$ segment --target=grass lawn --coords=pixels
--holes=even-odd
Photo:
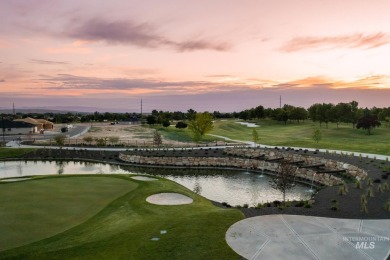
[[[23,246],[0,252],[0,258],[37,259],[89,259],[93,258],[106,259],[237,259],[238,255],[229,248],[225,241],[225,233],[229,226],[243,218],[243,214],[234,208],[228,210],[215,207],[212,203],[183,187],[165,179],[150,182],[134,181],[124,175],[102,176],[68,176],[44,178],[19,182],[1,184],[0,198],[6,197],[0,204],[2,208],[1,212],[7,212],[8,218],[14,220],[14,225],[23,225],[24,236],[30,236],[35,228],[27,223],[41,222],[41,229],[51,230],[53,224],[50,219],[55,219],[74,211],[86,212],[86,208],[91,207],[87,212],[92,212],[89,217],[75,221],[69,219],[65,221],[69,227],[79,222],[76,226],[56,235],[48,233],[48,238]],[[145,200],[149,195],[162,192],[177,192],[194,198],[194,203],[188,205],[172,206],[162,206],[149,204]],[[28,214],[33,210],[45,212],[46,217],[31,214],[29,221],[18,216],[23,213]],[[32,186],[40,186],[40,198],[33,199]],[[86,192],[85,189],[90,190],[86,199],[74,199]],[[3,240],[7,240],[8,234],[2,231],[0,235]],[[23,200],[33,200],[35,204],[30,206]],[[160,237],[159,241],[152,241],[151,237]],[[63,197],[62,193],[68,194],[68,200]],[[160,230],[166,230],[167,234],[160,234]],[[54,191],[60,188],[64,191],[60,193]],[[115,182],[115,187],[109,187]],[[0,220],[3,226],[5,220]],[[18,192],[12,191],[18,188]],[[15,200],[13,196],[20,198]]]
[[[37,149],[29,148],[0,148],[0,159],[3,158],[11,158],[18,157],[22,155]]]
[[[322,134],[322,140],[317,144],[312,139],[313,129],[320,126],[310,121],[298,123],[294,122],[290,122],[286,124],[277,121],[264,119],[265,120],[253,121],[254,123],[258,123],[261,127],[256,128],[260,139],[259,143],[268,145],[289,146],[293,146],[313,148],[335,149],[342,150],[390,155],[390,128],[381,127],[373,129],[373,135],[368,136],[365,130],[352,129],[352,124],[340,124],[338,128],[331,122],[327,129],[324,123],[321,128]],[[215,126],[211,134],[225,136],[233,139],[240,140],[252,141],[252,128],[238,124],[233,120],[219,121],[215,122]]]

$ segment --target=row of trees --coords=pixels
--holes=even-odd
[[[327,126],[329,122],[337,123],[337,128],[340,123],[350,123],[352,127],[356,127],[358,119],[364,116],[369,111],[370,115],[377,118],[380,121],[387,121],[390,125],[390,107],[384,108],[378,108],[374,107],[370,109],[358,108],[358,102],[354,101],[347,103],[340,103],[336,104],[328,103],[320,103],[314,104],[307,109],[286,104],[283,107],[274,109],[270,108],[265,108],[261,105],[238,112],[224,113],[217,111],[210,113],[214,119],[231,118],[237,118],[245,120],[269,118],[282,122],[286,124],[290,121],[300,122],[309,119]],[[153,110],[151,114],[141,116],[139,113],[102,113],[96,112],[88,114],[86,113],[47,113],[42,114],[34,113],[29,113],[25,114],[19,113],[15,115],[6,115],[8,119],[29,117],[38,118],[44,118],[56,123],[89,122],[118,121],[142,121],[151,124],[156,124],[167,125],[172,121],[189,121],[195,119],[197,113],[194,109],[190,109],[185,112],[179,111],[170,112]]]

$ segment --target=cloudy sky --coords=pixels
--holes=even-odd
[[[362,106],[390,107],[390,0],[213,0],[204,1],[186,0],[112,0],[108,1],[90,0],[77,1],[73,0],[0,0],[0,107],[12,107],[13,101],[17,107],[84,107],[88,110],[139,111],[139,100],[143,98],[144,110],[185,110],[192,108],[198,111],[236,111],[260,105],[267,107],[278,107],[280,94],[283,103],[306,107],[317,102],[347,102],[355,100]]]

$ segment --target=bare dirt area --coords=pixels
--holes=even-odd
[[[121,144],[129,146],[146,146],[153,145],[153,138],[154,130],[143,126],[138,124],[117,124],[113,125],[106,123],[94,123],[88,132],[72,141],[71,140],[72,144],[86,142],[82,139],[87,136],[94,138],[107,138],[108,145],[110,142],[110,137],[118,137],[119,139],[117,144]],[[162,136],[163,146],[182,146],[195,145],[195,143],[181,142],[167,139]]]

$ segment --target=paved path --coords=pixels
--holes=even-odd
[[[364,153],[349,151],[340,150],[324,149],[306,148],[298,147],[291,147],[289,148],[298,149],[306,149],[310,151],[314,151],[319,150],[320,152],[324,152],[328,151],[330,153],[334,153],[332,152],[339,154],[341,153],[346,154],[352,154],[355,156],[360,156],[379,159],[382,160],[386,160],[386,157],[389,161],[390,160],[390,156],[377,154],[365,153]],[[282,146],[272,146],[260,144],[255,144],[254,142],[250,141],[234,140],[227,137],[216,135],[210,134],[208,135],[224,139],[228,141],[232,141],[245,144],[254,147],[275,148],[275,147],[282,148]]]
[[[316,259],[352,259],[356,260],[365,259],[380,260],[385,259],[389,256],[390,250],[390,220],[373,220],[343,219],[290,215],[267,215],[242,220],[232,225],[226,233],[226,238],[227,242],[232,249],[242,256],[248,259],[287,259],[291,260]]]
[[[363,153],[348,151],[339,150],[323,149],[317,149],[321,152],[324,152],[329,151],[327,152],[333,153],[333,152],[338,154],[342,153],[347,154],[352,154],[355,156],[361,156],[370,158],[374,158],[382,160],[386,160],[386,159],[390,160],[390,156],[384,155],[375,154],[367,153]],[[239,143],[252,147],[275,148],[275,147],[282,148],[281,146],[272,146],[260,144],[255,144],[254,142],[250,141],[234,140],[227,137],[216,135],[210,134],[208,135]],[[99,151],[103,150],[112,151],[122,151],[138,149],[139,150],[143,148],[109,148],[101,147],[97,148],[77,147],[64,147],[61,149],[91,150],[95,150]],[[6,144],[7,147],[16,148],[47,148],[44,146],[39,146],[21,145],[16,141],[11,141]],[[225,148],[230,146],[209,146],[205,147],[182,148],[185,149],[198,149],[213,148],[220,149]],[[310,151],[314,151],[317,150],[313,148],[289,147],[295,149],[306,149]],[[58,149],[61,147],[50,146],[51,149]],[[168,148],[168,150],[174,149],[176,148]],[[147,149],[154,149],[152,148],[144,148]],[[85,128],[84,131],[88,131]],[[155,149],[161,149],[160,147]]]

